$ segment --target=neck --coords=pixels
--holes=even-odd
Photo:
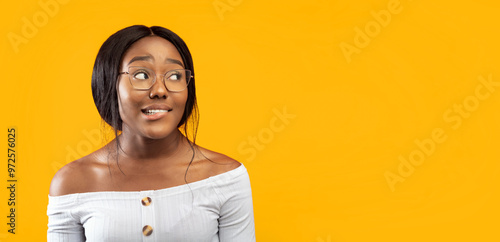
[[[124,129],[121,135],[116,138],[120,141],[119,154],[124,156],[124,157],[136,160],[153,160],[161,158],[166,158],[174,156],[178,152],[185,142],[185,137],[178,129],[174,130],[171,134],[164,138],[160,139],[154,139],[148,138],[133,134]]]

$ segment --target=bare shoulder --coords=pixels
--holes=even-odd
[[[93,183],[96,179],[97,174],[96,170],[99,169],[100,164],[97,160],[95,153],[94,153],[71,162],[67,164],[58,171],[54,176],[51,182],[49,193],[50,196],[58,196],[76,193],[87,192],[92,190]]]
[[[203,166],[209,174],[211,176],[215,176],[235,169],[241,166],[241,163],[234,159],[226,155],[198,146],[199,153],[197,157],[198,161],[203,164]]]

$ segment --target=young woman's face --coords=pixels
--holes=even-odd
[[[156,36],[142,38],[133,44],[125,53],[121,65],[120,72],[128,72],[129,66],[138,67],[144,67],[156,73],[156,81],[150,89],[146,90],[138,90],[134,88],[129,80],[129,75],[125,74],[121,74],[118,81],[117,86],[119,110],[123,125],[122,129],[147,138],[156,139],[164,138],[171,134],[177,129],[177,125],[180,121],[183,115],[188,95],[187,87],[181,91],[176,92],[168,91],[163,80],[163,75],[171,70],[180,69],[185,69],[181,56],[173,44],[163,38]],[[139,73],[137,77],[141,79],[145,78],[144,73]],[[151,76],[148,78],[155,78]]]

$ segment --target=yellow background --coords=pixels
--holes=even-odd
[[[157,1],[94,1],[70,0],[65,3],[43,0],[58,4],[47,11],[36,1],[23,0],[2,2],[0,42],[1,58],[1,90],[3,142],[7,144],[7,127],[17,127],[17,221],[16,235],[7,234],[7,189],[0,189],[0,241],[43,241],[46,237],[48,190],[51,179],[59,167],[102,146],[105,140],[100,137],[101,123],[92,99],[90,85],[92,68],[98,49],[108,36],[120,29],[133,24],[158,25],[170,28],[184,39],[192,52],[194,60],[201,117],[197,141],[200,145],[226,154],[244,163],[252,179],[257,241],[499,241],[500,193],[500,111],[500,55],[498,27],[500,5],[494,1],[444,1],[416,0],[330,1],[324,0],[290,1],[241,0]],[[7,187],[6,158],[3,158],[0,185]],[[409,161],[411,154],[425,154],[425,159],[412,157],[417,165],[400,161],[400,156]],[[442,132],[441,142],[428,143],[436,129]],[[23,31],[25,20],[35,25],[37,33]],[[374,17],[388,12],[392,15],[381,24]],[[25,37],[25,42],[12,44],[8,36]],[[278,118],[283,109],[291,116],[284,122]],[[258,149],[247,142],[253,137],[260,143]],[[458,105],[468,109],[460,115],[453,107]],[[342,46],[350,46],[351,54],[344,53]],[[385,178],[392,173],[394,185]],[[492,81],[489,89],[481,81]],[[428,145],[420,148],[418,141]]]

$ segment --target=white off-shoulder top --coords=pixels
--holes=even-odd
[[[49,202],[47,210],[48,222],[47,241],[52,242],[72,242],[87,241],[91,242],[160,241],[234,241],[238,242],[255,241],[255,230],[251,189],[249,177],[246,169],[242,164],[238,168],[203,180],[165,189],[130,192],[96,192],[80,193],[57,196],[49,196]]]

